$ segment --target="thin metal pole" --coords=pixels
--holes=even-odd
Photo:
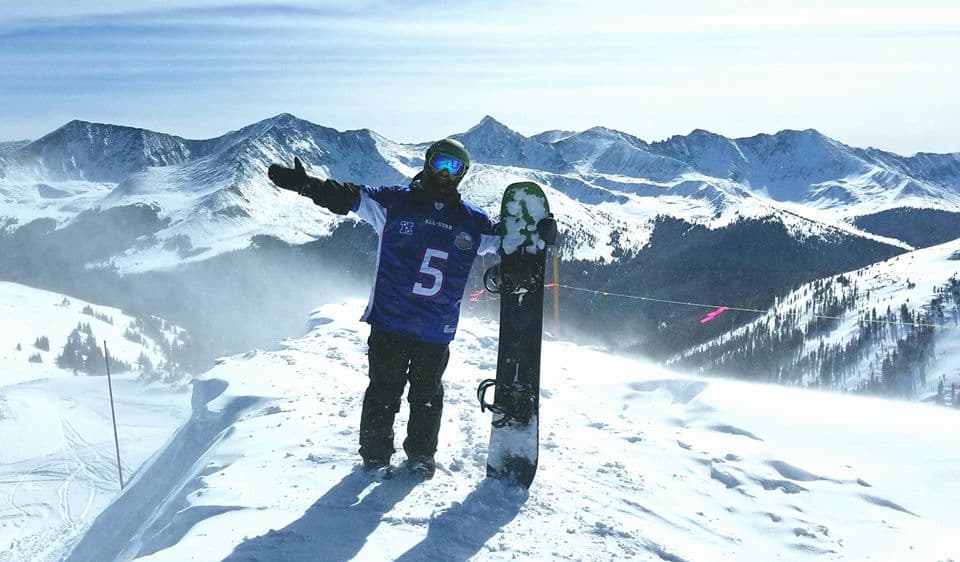
[[[553,267],[554,301],[553,311],[554,313],[554,327],[555,337],[559,337],[560,325],[560,307],[559,292],[560,288],[559,271],[559,254],[558,249],[555,245],[552,250],[553,256]]]
[[[106,339],[104,342],[104,347],[107,375],[111,409],[111,413],[113,424],[113,428],[115,440],[117,463],[120,485],[122,491],[124,487],[121,462],[117,427],[112,388],[112,381],[109,366],[109,354]]]

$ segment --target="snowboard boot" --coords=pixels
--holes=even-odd
[[[389,472],[391,467],[389,459],[378,459],[374,458],[368,459],[364,458],[362,465],[364,472],[371,475],[385,475]]]
[[[435,475],[436,465],[434,458],[431,456],[419,455],[408,459],[407,466],[410,472],[415,475],[426,479],[430,479]]]

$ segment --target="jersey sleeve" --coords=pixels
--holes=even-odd
[[[373,226],[377,233],[381,234],[385,225],[387,210],[395,203],[399,190],[395,187],[380,187],[360,186],[359,196],[352,210],[363,220]]]
[[[501,246],[501,238],[499,234],[499,229],[500,225],[499,221],[494,222],[485,215],[481,220],[481,229],[480,242],[478,248],[478,255],[492,254],[498,252]]]

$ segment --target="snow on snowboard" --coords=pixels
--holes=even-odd
[[[540,366],[543,314],[543,294],[546,244],[539,236],[535,225],[549,214],[548,202],[540,186],[531,182],[520,182],[508,185],[502,200],[500,233],[502,246],[500,263],[485,273],[484,282],[489,291],[500,295],[500,330],[496,378],[483,381],[477,390],[482,409],[489,409],[494,413],[487,465],[488,477],[512,480],[526,488],[531,485],[537,468],[539,432],[538,421]],[[485,402],[485,396],[490,386],[495,389],[493,404]]]

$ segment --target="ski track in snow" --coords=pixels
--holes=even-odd
[[[491,374],[496,356],[496,325],[464,318],[445,379],[446,395],[436,478],[422,483],[402,469],[403,453],[395,455],[396,476],[385,481],[359,471],[356,443],[362,394],[366,384],[365,327],[357,321],[362,304],[326,306],[310,334],[269,351],[256,351],[223,360],[194,384],[193,416],[90,527],[67,560],[224,561],[391,560],[659,560],[690,562],[705,560],[946,560],[952,551],[943,527],[958,499],[951,483],[960,455],[935,445],[957,437],[956,413],[930,407],[686,377],[568,343],[545,341],[542,391],[540,468],[530,492],[484,478],[490,419],[475,404],[474,385]],[[396,423],[398,447],[405,435],[405,403]],[[930,426],[948,433],[929,438]]]
[[[71,546],[118,492],[116,457],[106,377],[78,375],[57,366],[55,358],[78,323],[90,324],[98,339],[109,340],[112,357],[132,364],[142,352],[155,364],[163,357],[151,337],[137,343],[122,337],[133,318],[112,307],[102,306],[56,293],[9,282],[0,282],[0,475],[0,562],[38,562],[63,560]],[[173,387],[139,381],[135,373],[114,374],[113,381],[121,453],[125,477],[129,478],[185,418],[187,395]],[[34,344],[41,336],[48,339],[48,350]],[[41,362],[27,361],[33,354],[40,355]]]
[[[0,466],[0,494],[4,498],[0,507],[0,562],[31,562],[63,560],[74,543],[118,491],[116,459],[104,378],[64,376],[25,382],[0,388],[7,398],[8,417],[0,422],[0,441],[6,445],[0,452],[4,461]],[[184,399],[182,393],[162,390],[151,395],[148,387],[125,375],[114,380],[125,476],[129,478],[134,469],[162,443],[164,434],[177,422],[178,403]]]

